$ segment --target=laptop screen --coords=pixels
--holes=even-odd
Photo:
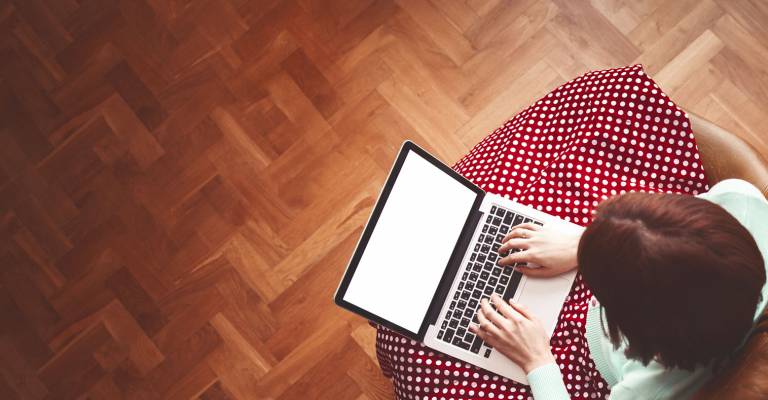
[[[399,173],[385,203],[343,298],[347,302],[412,332],[418,332],[463,228],[478,194],[412,150],[408,151]]]

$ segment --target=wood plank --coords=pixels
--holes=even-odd
[[[768,3],[751,0],[582,0],[416,0],[217,0],[187,1],[11,0],[0,5],[0,85],[0,374],[0,398],[129,398],[274,399],[300,398],[389,399],[395,395],[391,382],[380,373],[375,351],[375,330],[362,319],[336,307],[330,299],[402,140],[415,140],[450,165],[511,117],[560,84],[591,70],[639,63],[676,103],[727,128],[768,155]]]

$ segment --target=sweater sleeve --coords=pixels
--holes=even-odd
[[[526,375],[535,400],[569,400],[570,396],[566,389],[559,367],[555,364],[546,364],[531,371]]]

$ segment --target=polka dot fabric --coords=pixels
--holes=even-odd
[[[634,191],[679,193],[694,195],[709,190],[687,115],[669,99],[639,65],[622,68],[590,72],[559,87],[507,122],[479,143],[452,168],[488,192],[495,193],[581,225],[587,225],[591,219],[591,213],[600,201],[617,194]],[[397,399],[533,399],[529,387],[439,353],[383,327],[377,327],[377,355],[384,374],[392,379]],[[578,275],[561,312],[551,345],[569,392],[574,399],[602,399],[608,397],[609,389],[592,362],[585,337],[586,310],[592,294]]]

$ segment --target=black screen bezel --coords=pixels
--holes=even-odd
[[[485,192],[481,189],[420,147],[410,141],[405,141],[402,145],[397,157],[357,245],[343,276],[334,298],[335,303],[339,306],[413,339],[422,341],[429,325],[430,314],[441,299],[435,299],[436,294],[445,292],[444,287],[451,284],[448,278],[453,276],[449,271],[449,266],[456,258],[459,245],[463,235],[459,235],[449,262],[433,295],[432,301],[423,320],[418,332],[413,332],[396,324],[386,320],[343,299],[349,285],[382,211],[407,156],[410,152],[414,152],[475,193],[476,197],[472,207],[468,213],[462,232],[466,231],[473,220],[473,216],[482,202]]]

